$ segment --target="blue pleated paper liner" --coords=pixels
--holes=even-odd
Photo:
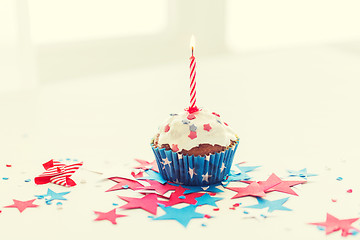
[[[169,150],[162,149],[155,147],[151,144],[153,152],[154,152],[160,173],[165,180],[186,185],[190,185],[205,186],[221,182],[229,173],[233,161],[234,155],[239,143],[239,139],[234,146],[219,153],[211,154],[208,156],[183,155]]]

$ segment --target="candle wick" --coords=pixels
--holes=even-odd
[[[192,46],[192,58],[193,56],[194,46],[193,48]]]

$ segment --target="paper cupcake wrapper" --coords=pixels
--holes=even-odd
[[[220,182],[229,174],[233,159],[239,143],[239,139],[235,145],[230,148],[219,153],[211,154],[208,156],[183,155],[172,151],[158,148],[151,144],[160,173],[165,180],[185,185],[206,186]]]

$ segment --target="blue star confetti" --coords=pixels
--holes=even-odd
[[[308,173],[306,168],[305,168],[303,169],[302,169],[298,171],[292,170],[288,170],[290,178],[291,177],[300,177],[305,179],[306,181],[308,177],[317,176],[317,174],[309,173]]]
[[[68,200],[63,196],[66,195],[71,192],[70,191],[68,192],[57,193],[53,191],[49,188],[46,194],[42,195],[34,195],[39,199],[45,199],[46,203],[46,204],[50,205],[53,200]],[[49,197],[51,198],[46,198]]]
[[[257,197],[258,204],[249,206],[246,206],[246,208],[250,208],[261,209],[268,208],[268,212],[270,213],[276,210],[288,211],[292,211],[292,210],[288,208],[283,206],[283,204],[290,198],[285,198],[272,201]]]
[[[200,186],[185,186],[183,187],[189,189],[185,191],[184,194],[187,194],[197,192],[208,192],[217,193],[222,192],[224,191],[216,187],[217,185],[211,185],[206,187]]]
[[[180,209],[171,207],[166,207],[162,205],[159,205],[161,209],[162,209],[166,212],[165,215],[160,216],[152,219],[155,220],[175,220],[177,221],[185,227],[187,227],[188,223],[192,220],[190,219],[199,218],[204,218],[205,215],[200,213],[195,212],[197,206],[191,205],[188,206]]]
[[[142,177],[137,179],[141,180],[145,180],[145,179],[158,181],[159,182],[162,184],[165,184],[167,181],[161,177],[163,176],[159,175],[161,174],[152,170],[146,170],[145,173],[147,173],[148,176]]]
[[[261,166],[239,166],[239,164],[234,165],[242,172],[240,173],[247,173],[252,171],[260,167]]]
[[[196,204],[197,206],[208,205],[212,206],[217,207],[216,201],[222,200],[224,198],[214,197],[211,196],[207,193],[206,192],[203,196],[196,198],[197,202]]]

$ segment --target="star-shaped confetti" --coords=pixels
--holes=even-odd
[[[328,213],[327,214],[326,220],[325,222],[311,223],[309,224],[325,227],[325,229],[326,235],[327,235],[333,232],[341,230],[342,232],[342,234],[341,235],[345,237],[351,234],[351,230],[355,230],[355,231],[359,232],[360,230],[350,225],[355,222],[360,218],[345,219],[341,220],[335,217]]]
[[[188,189],[181,187],[183,186],[178,186],[178,187],[170,196],[169,200],[167,201],[158,201],[165,206],[173,206],[180,203],[197,204],[197,202],[196,198],[200,197],[204,195],[204,193],[196,193],[184,194],[184,192]]]
[[[207,181],[205,182],[209,182],[209,178],[213,176],[211,175],[209,175],[208,172],[207,173],[202,175],[202,182]]]
[[[204,130],[209,132],[212,128],[210,125],[211,124],[204,124],[203,127]]]
[[[290,198],[285,198],[272,201],[257,197],[258,204],[249,206],[246,206],[246,208],[252,208],[261,209],[268,208],[268,212],[270,213],[276,210],[288,211],[292,211],[292,210],[288,208],[283,206],[283,204]]]
[[[127,189],[129,188],[133,190],[134,190],[140,187],[143,187],[143,185],[137,181],[124,178],[118,177],[111,177],[109,179],[115,182],[117,182],[118,183],[109,189],[105,191],[107,192],[114,191],[123,189]]]
[[[148,170],[150,169],[154,171],[159,172],[158,166],[155,159],[153,162],[144,161],[146,160],[135,159],[139,164],[140,162],[140,165],[134,168],[137,169]]]
[[[137,188],[136,190],[154,190],[161,195],[163,195],[167,192],[173,190],[175,190],[179,187],[168,183],[162,184],[157,181],[151,180],[146,180],[150,185],[151,186],[146,186]]]
[[[302,169],[298,171],[292,170],[288,170],[290,178],[291,177],[300,177],[305,179],[306,180],[308,179],[306,178],[313,176],[317,176],[317,174],[309,173],[308,173],[306,168]]]
[[[35,208],[39,206],[40,205],[33,204],[33,202],[37,199],[34,199],[26,201],[21,201],[13,199],[14,204],[13,205],[5,206],[5,208],[17,208],[20,212],[21,214],[25,209],[30,208]]]
[[[235,164],[236,167],[243,173],[251,172],[252,171],[260,167],[261,166],[240,166],[239,164]]]
[[[242,181],[251,179],[252,178],[245,173],[239,173],[235,174],[234,171],[231,170],[226,180],[227,181],[229,182],[234,181]]]
[[[159,182],[163,184],[167,182],[160,174],[161,173],[155,172],[152,170],[146,170],[145,173],[149,176],[142,177],[137,179],[142,180],[146,180],[146,179],[150,180],[154,180]]]
[[[227,189],[237,192],[238,193],[231,198],[233,199],[248,196],[263,197],[266,195],[262,188],[258,183],[254,182],[252,183],[251,183],[246,187],[227,187]]]
[[[196,198],[197,201],[196,205],[200,206],[203,205],[208,205],[212,206],[217,207],[216,202],[217,201],[221,200],[224,198],[214,197],[211,196],[207,193],[206,192],[203,196]]]
[[[93,212],[99,216],[93,221],[98,221],[107,220],[111,222],[113,224],[117,224],[116,219],[120,217],[124,217],[128,215],[120,215],[116,213],[116,209],[114,209],[108,212],[101,212],[95,211]]]
[[[175,220],[177,221],[185,227],[187,227],[188,223],[192,220],[190,219],[199,218],[204,218],[205,215],[200,213],[195,212],[196,208],[196,206],[191,205],[183,208],[177,209],[178,208],[169,207],[165,207],[160,205],[160,208],[164,210],[166,212],[165,215],[160,216],[152,219],[155,220]]]
[[[189,130],[192,132],[195,132],[197,129],[197,127],[193,124],[189,126]]]
[[[145,195],[143,198],[135,198],[119,196],[118,197],[123,200],[129,202],[119,208],[126,209],[133,209],[140,208],[152,214],[156,215],[157,211],[158,202],[157,197],[157,195],[152,193],[152,194]]]
[[[43,195],[35,195],[38,199],[42,199],[45,198],[47,204],[51,203],[54,200],[68,200],[63,196],[68,194],[71,192],[65,192],[57,193],[53,191],[49,188],[48,187],[47,193]],[[51,198],[48,198],[49,197]]]
[[[184,194],[187,194],[197,192],[210,192],[215,193],[222,192],[224,191],[216,187],[218,185],[211,185],[209,186],[184,186],[189,189],[185,191]]]

